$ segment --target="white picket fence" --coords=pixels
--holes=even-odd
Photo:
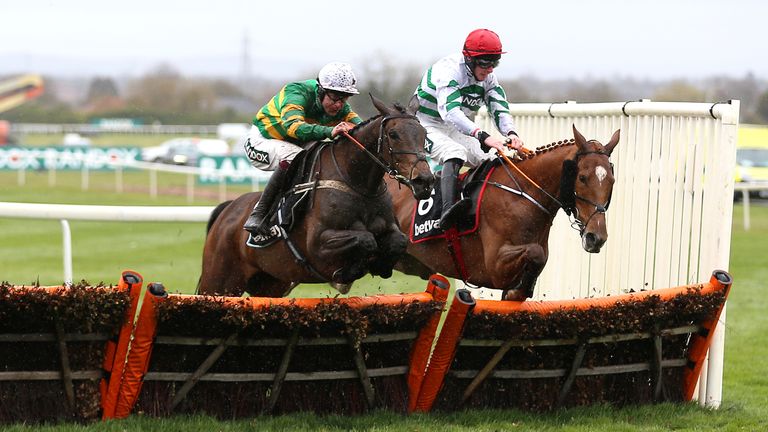
[[[563,212],[557,215],[550,237],[550,258],[535,290],[535,299],[589,298],[634,291],[678,286],[707,281],[714,269],[728,270],[729,262],[734,186],[735,151],[739,116],[739,100],[722,103],[662,103],[643,100],[634,102],[579,104],[575,103],[545,104],[512,104],[510,109],[526,147],[533,148],[572,137],[573,123],[588,138],[606,142],[616,129],[621,129],[621,140],[610,158],[614,164],[616,181],[610,207],[607,213],[608,241],[599,254],[586,254]],[[725,310],[710,351],[709,370],[701,374],[699,400],[709,406],[720,406]],[[480,113],[477,123],[487,130],[495,130],[486,114]]]

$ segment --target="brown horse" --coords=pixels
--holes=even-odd
[[[459,278],[470,284],[504,290],[503,299],[522,300],[532,296],[534,285],[548,258],[548,236],[556,213],[561,207],[574,218],[572,224],[580,231],[582,246],[587,252],[597,253],[607,238],[605,212],[610,201],[614,179],[609,157],[619,140],[620,132],[616,131],[606,146],[595,140],[586,140],[573,125],[574,140],[552,144],[536,151],[511,167],[499,159],[482,185],[476,228],[458,235],[458,240],[437,239],[414,243],[410,242],[406,253],[395,268],[400,271],[425,278],[436,272],[450,277]],[[400,190],[395,183],[389,182],[399,223],[404,232],[413,234],[411,227],[417,201]],[[430,199],[418,202],[420,210],[430,206]]]
[[[286,296],[297,283],[327,282],[345,294],[353,282],[368,273],[389,278],[396,262],[406,249],[407,239],[395,222],[391,199],[383,180],[385,174],[399,184],[405,184],[410,195],[420,198],[428,197],[435,181],[424,152],[426,132],[416,119],[398,105],[388,107],[372,96],[373,104],[382,113],[358,125],[345,137],[321,148],[309,170],[311,176],[308,181],[291,189],[288,194],[306,193],[309,207],[305,217],[295,224],[289,233],[277,226],[271,229],[279,234],[277,242],[258,248],[245,245],[250,236],[242,228],[245,220],[260,197],[260,193],[247,193],[230,202],[220,204],[214,211],[209,221],[198,293],[240,296],[245,291],[252,295],[271,297]]]

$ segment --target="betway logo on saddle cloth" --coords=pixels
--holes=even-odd
[[[409,236],[410,242],[414,244],[429,240],[445,238],[448,236],[439,228],[439,220],[441,215],[442,203],[440,189],[440,181],[437,181],[430,197],[426,199],[418,201],[414,209]],[[480,211],[479,206],[487,184],[487,179],[492,173],[495,168],[491,168],[485,178],[485,180],[480,188],[478,193],[471,193],[471,198],[473,201],[472,210],[459,221],[458,226],[459,236],[470,234],[478,229]],[[466,176],[465,172],[461,177],[462,182]]]

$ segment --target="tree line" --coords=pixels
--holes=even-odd
[[[256,77],[235,79],[188,77],[170,66],[162,65],[137,78],[128,79],[100,76],[88,79],[80,97],[68,100],[62,97],[59,77],[45,77],[47,91],[40,98],[2,114],[1,118],[13,122],[38,123],[87,123],[97,118],[133,118],[145,124],[188,124],[249,123],[256,111],[287,82],[310,78],[311,75],[286,79]],[[768,82],[749,73],[737,78],[721,76],[697,80],[675,79],[657,81],[627,77],[607,79],[578,79],[544,80],[530,75],[500,80],[510,102],[560,102],[571,100],[582,103],[623,101],[645,99],[674,102],[712,102],[736,99],[741,101],[740,122],[768,125]],[[406,104],[423,74],[422,66],[378,59],[355,66],[361,96],[350,99],[350,104],[364,119],[377,114],[367,95],[371,93],[385,101]]]

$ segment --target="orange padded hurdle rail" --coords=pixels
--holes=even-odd
[[[135,325],[132,318],[136,311],[136,305],[141,288],[140,284],[131,288],[137,290],[136,298],[132,298],[131,310],[120,334],[120,341],[107,357],[113,358],[105,363],[112,363],[113,374],[108,386],[102,393],[103,418],[125,418],[131,413],[140,393],[144,378],[149,366],[154,341],[157,331],[157,305],[169,297],[180,299],[196,299],[202,296],[174,294],[170,296],[166,294],[161,284],[150,283],[147,288]],[[395,295],[383,295],[343,298],[304,298],[216,297],[216,299],[228,305],[261,309],[277,305],[286,306],[293,305],[304,308],[313,308],[320,304],[339,301],[353,308],[358,309],[376,305],[387,305],[394,306],[416,302],[438,301],[444,303],[447,297],[450,285],[447,279],[439,275],[432,275],[424,292]],[[440,319],[441,311],[437,311],[420,330],[414,342],[409,361],[408,390],[415,403],[415,395],[419,392],[435,335]],[[126,341],[133,335],[129,350]],[[124,359],[124,363],[117,365],[117,359]],[[113,373],[119,369],[121,374]],[[125,339],[125,348],[121,342]]]
[[[454,301],[449,311],[424,379],[421,391],[418,396],[417,404],[410,411],[430,411],[437,397],[455,355],[456,348],[460,340],[467,314],[479,314],[485,312],[500,314],[507,314],[517,312],[527,312],[545,314],[562,309],[572,309],[607,308],[621,302],[641,300],[649,296],[658,296],[663,300],[668,300],[692,288],[699,288],[702,295],[722,291],[727,299],[733,279],[727,272],[715,269],[708,283],[645,291],[623,295],[598,298],[554,301],[512,301],[474,300],[470,298],[463,301]],[[714,315],[703,324],[703,330],[693,335],[687,358],[688,363],[684,373],[684,392],[685,400],[691,400],[697,383],[700,372],[716,326],[725,304]],[[457,300],[459,293],[464,290],[457,290]]]

